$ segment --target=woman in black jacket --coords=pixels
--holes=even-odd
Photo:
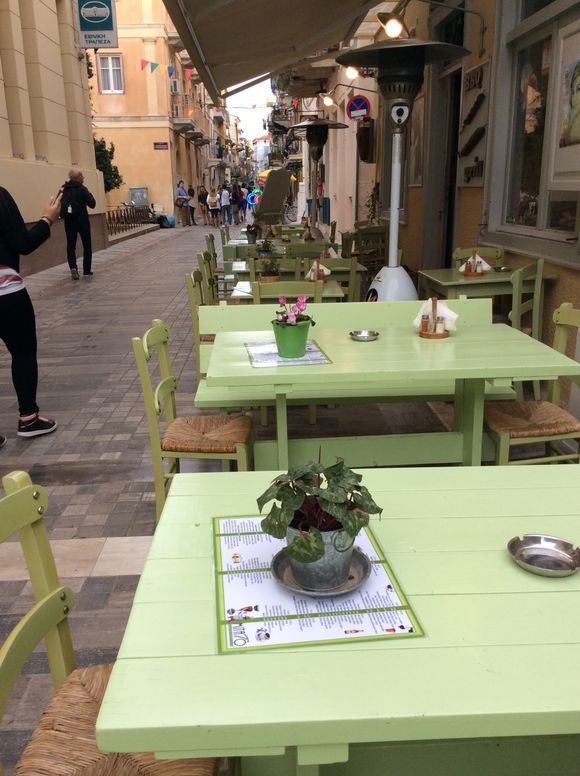
[[[28,230],[14,200],[7,190],[0,186],[0,335],[12,357],[12,378],[19,404],[18,436],[31,437],[52,433],[57,427],[56,421],[40,417],[36,394],[38,378],[36,329],[34,310],[20,273],[20,254],[28,255],[48,239],[52,224],[59,218],[62,192],[51,198],[43,207],[40,219]],[[0,434],[0,448],[6,443],[6,438]]]

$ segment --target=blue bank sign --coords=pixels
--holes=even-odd
[[[80,47],[85,48],[114,48],[118,47],[115,13],[115,0],[77,0],[80,40]]]

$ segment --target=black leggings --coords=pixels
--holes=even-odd
[[[39,411],[36,402],[36,395],[38,379],[36,330],[34,309],[27,291],[23,289],[14,293],[0,296],[0,335],[12,357],[12,378],[18,399],[20,416],[26,416]]]

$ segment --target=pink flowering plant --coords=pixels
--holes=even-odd
[[[298,296],[295,304],[289,304],[285,296],[280,296],[278,301],[281,309],[276,312],[276,322],[280,325],[288,325],[293,326],[305,321],[310,321],[311,325],[315,325],[315,321],[309,316],[305,314],[307,307],[307,302],[310,296],[304,295]]]

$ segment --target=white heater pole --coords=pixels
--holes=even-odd
[[[311,173],[310,185],[311,191],[311,228],[317,228],[318,214],[317,187],[318,171],[318,162],[311,157],[310,169]]]
[[[388,259],[388,267],[398,267],[398,243],[399,221],[399,211],[402,165],[403,137],[403,132],[394,132],[392,139],[391,191],[390,198],[389,252]]]

